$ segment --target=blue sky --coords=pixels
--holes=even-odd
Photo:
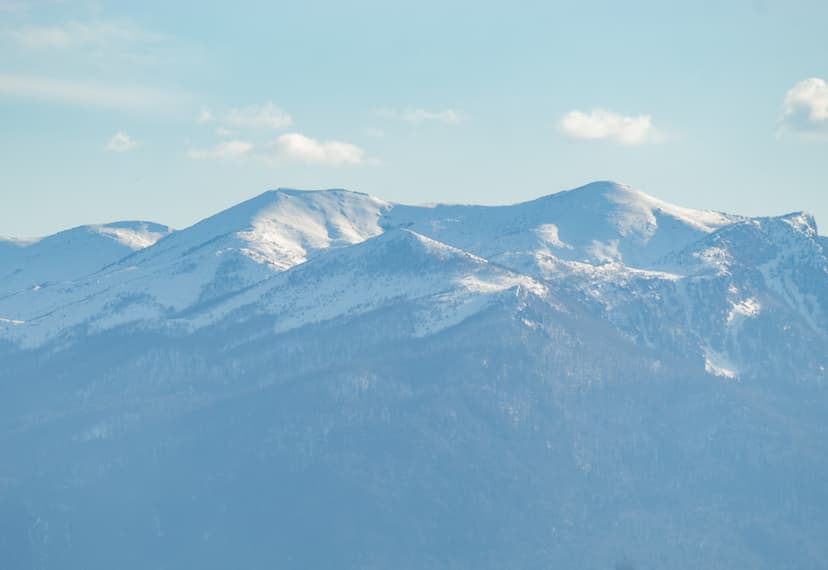
[[[99,2],[0,0],[0,236],[37,236],[75,225],[127,219],[146,219],[181,227],[267,189],[345,187],[401,202],[511,203],[606,178],[623,182],[677,204],[760,216],[806,209],[828,228],[828,2],[743,0],[682,2],[373,2]]]

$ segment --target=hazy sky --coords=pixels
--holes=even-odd
[[[0,0],[0,236],[36,236],[76,225],[127,219],[147,219],[180,227],[272,187],[342,187],[401,202],[511,203],[606,178],[624,182],[676,204],[756,215],[807,209],[828,229],[828,3],[824,1],[727,0],[682,2],[445,2],[370,2],[109,2]]]

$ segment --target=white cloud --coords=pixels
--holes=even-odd
[[[127,23],[106,21],[94,22],[68,22],[61,25],[51,26],[27,27],[17,30],[8,30],[2,34],[20,47],[30,49],[65,49],[85,47],[104,47],[119,43],[146,42],[153,42],[163,40],[164,36],[143,31]]]
[[[237,140],[223,142],[212,148],[208,149],[196,149],[188,151],[188,156],[192,159],[200,160],[207,159],[237,159],[252,156],[255,149],[255,145],[249,142]]]
[[[174,107],[183,103],[186,98],[183,94],[136,86],[114,85],[96,82],[62,80],[35,76],[0,74],[0,95],[75,104],[87,105],[114,109],[143,110]]]
[[[296,161],[322,165],[359,165],[365,162],[364,150],[354,144],[337,141],[322,141],[308,137],[299,133],[288,133],[265,145],[259,145],[241,140],[231,140],[222,142],[214,147],[201,149],[192,149],[187,154],[189,158],[198,160],[215,159],[225,160],[258,159],[266,162],[276,160]]]
[[[809,78],[799,82],[787,91],[784,102],[783,126],[790,130],[807,134],[828,134],[828,85],[825,80],[818,78]]]
[[[364,159],[364,150],[354,144],[336,141],[320,141],[298,133],[289,133],[279,137],[274,145],[277,156],[292,160],[318,164],[337,165],[357,165],[362,163]]]
[[[449,124],[457,124],[463,120],[463,116],[458,112],[452,109],[433,111],[421,109],[392,110],[384,109],[377,112],[382,116],[397,119],[412,123],[435,122],[439,122]]]
[[[659,136],[654,126],[650,115],[626,116],[601,109],[595,109],[588,113],[576,110],[567,113],[560,121],[560,128],[569,137],[582,140],[605,140],[627,145],[635,145],[653,142],[658,142]]]
[[[225,119],[226,124],[233,127],[242,128],[268,128],[279,129],[289,126],[292,122],[291,116],[280,109],[271,102],[261,105],[255,105],[243,108],[231,109]]]
[[[213,120],[213,115],[210,110],[206,107],[202,107],[197,118],[197,122],[202,124],[210,122]]]
[[[126,152],[136,147],[136,141],[123,132],[119,131],[110,139],[106,146],[107,150],[115,152]]]

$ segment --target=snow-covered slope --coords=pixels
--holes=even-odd
[[[627,186],[609,182],[597,182],[570,191],[553,194],[532,201],[509,206],[488,207],[438,205],[430,208],[398,206],[391,210],[384,222],[389,225],[403,225],[429,236],[493,260],[521,254],[537,252],[551,254],[560,259],[593,263],[622,262],[631,267],[646,268],[661,257],[719,228],[736,221],[739,217],[716,212],[692,210],[668,204]]]
[[[28,288],[42,287],[76,279],[95,272],[138,250],[148,247],[172,232],[172,228],[151,222],[129,221],[98,225],[81,226],[39,239],[27,240],[0,239],[0,297]]]
[[[222,318],[237,322],[269,314],[274,319],[273,332],[281,332],[338,318],[348,318],[388,306],[417,303],[416,320],[407,323],[415,337],[433,333],[458,323],[486,307],[503,291],[520,289],[552,302],[545,287],[532,278],[514,273],[476,256],[405,229],[394,229],[353,247],[332,252],[270,279],[227,300],[183,316],[181,320],[188,324],[188,329],[209,325]]]
[[[530,273],[582,300],[592,313],[601,316],[637,342],[663,352],[683,355],[703,365],[709,374],[729,378],[752,376],[772,378],[793,374],[818,378],[828,366],[828,259],[819,244],[815,223],[809,215],[799,213],[772,218],[743,219],[717,230],[649,264],[653,269],[640,269],[620,263],[593,264],[563,260],[542,251],[518,254],[503,261]]]
[[[20,334],[19,339],[28,346],[58,337],[82,325],[89,330],[100,330],[123,324],[164,319],[190,308],[239,291],[306,260],[326,249],[343,247],[360,242],[383,231],[377,223],[387,203],[367,195],[344,191],[306,192],[279,190],[268,192],[221,212],[108,266],[103,270],[79,279],[21,291],[0,299],[0,318],[4,319],[8,330]]]
[[[378,220],[382,212],[389,207],[388,203],[365,194],[342,190],[312,191],[308,192],[282,189],[267,192],[221,212],[177,233],[168,240],[134,258],[131,263],[137,265],[146,263],[169,264],[188,256],[197,255],[199,261],[213,265],[211,258],[226,256],[240,256],[275,270],[283,270],[305,261],[321,250],[354,244],[381,233]]]
[[[818,242],[816,224],[810,215],[801,212],[773,218],[754,218],[726,227],[663,261],[665,265],[689,274],[684,285],[685,298],[673,300],[684,307],[688,318],[685,329],[695,331],[696,343],[706,353],[710,368],[724,375],[738,376],[739,372],[773,378],[785,374],[784,370],[797,362],[798,374],[816,376],[828,369],[828,258]],[[657,315],[651,315],[653,322],[658,320]]]
[[[614,324],[622,333],[651,348],[688,357],[712,375],[736,378],[742,375],[778,376],[785,367],[801,362],[801,374],[818,375],[828,366],[828,323],[825,319],[828,264],[813,218],[801,213],[773,218],[748,219],[741,216],[680,208],[618,183],[600,182],[514,206],[492,207],[446,206],[393,208],[384,221],[390,225],[399,224],[471,251],[503,266],[545,281],[562,296],[581,302],[589,312]]]
[[[308,192],[285,190],[267,192],[169,236],[89,276],[25,290],[0,298],[0,335],[30,348],[57,338],[67,339],[129,325],[158,330],[209,326],[245,305],[250,315],[271,309],[285,328],[336,319],[398,301],[428,297],[432,315],[445,314],[446,323],[458,322],[442,300],[450,299],[462,307],[485,306],[490,282],[475,289],[477,271],[470,266],[455,271],[448,255],[433,255],[434,267],[402,277],[395,270],[415,262],[414,248],[400,245],[429,244],[429,251],[451,251],[511,277],[498,278],[531,290],[552,286],[557,300],[607,322],[641,345],[691,359],[711,374],[734,378],[747,374],[777,374],[809,353],[808,374],[818,374],[827,363],[820,355],[827,333],[826,253],[812,218],[806,214],[750,219],[740,216],[675,207],[631,188],[610,182],[600,182],[513,206],[410,206],[393,204],[362,194],[339,190]],[[779,328],[776,349],[768,350],[766,336]],[[363,259],[382,258],[367,272]],[[401,248],[397,253],[384,253],[392,242]]]

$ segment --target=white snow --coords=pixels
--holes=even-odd
[[[148,247],[171,233],[171,229],[165,226],[161,226],[146,222],[122,222],[103,225],[89,226],[90,228],[104,236],[109,237],[122,244],[134,251]]]
[[[0,337],[27,346],[38,346],[73,330],[92,335],[123,326],[140,326],[177,334],[225,323],[265,317],[273,320],[273,331],[284,332],[316,323],[352,317],[409,303],[417,307],[410,329],[415,337],[432,334],[461,322],[511,295],[530,295],[560,309],[563,299],[615,327],[622,335],[651,348],[703,355],[704,365],[710,374],[733,378],[751,367],[750,354],[738,350],[755,323],[770,318],[798,319],[825,336],[828,281],[828,262],[812,216],[800,213],[774,218],[750,218],[673,206],[624,185],[602,182],[511,206],[401,205],[345,190],[316,191],[280,190],[267,192],[177,232],[144,221],[81,227],[32,242],[0,241],[0,260],[15,261],[0,266]],[[763,311],[771,298],[775,311]]]
[[[45,237],[31,240],[7,240],[0,243],[0,298],[27,289],[37,289],[45,285],[72,281],[96,272],[143,248],[148,247],[172,232],[171,228],[149,222],[136,221],[78,227]]]
[[[734,325],[738,325],[744,318],[756,318],[760,313],[761,305],[757,299],[753,298],[748,298],[735,302],[731,302],[731,309],[727,317],[727,322]]]
[[[705,351],[704,359],[705,371],[710,374],[716,376],[729,379],[737,379],[739,375],[734,365],[730,361],[727,356],[712,349],[707,347]]]

